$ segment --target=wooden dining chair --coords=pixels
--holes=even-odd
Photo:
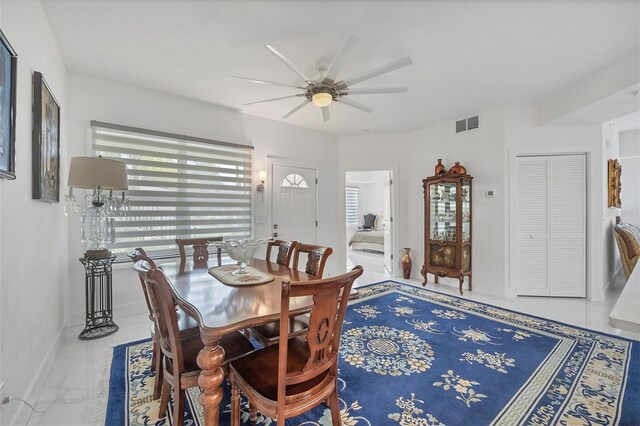
[[[294,258],[293,269],[298,270],[300,261],[301,254],[307,254],[307,262],[305,266],[304,272],[308,274],[313,275],[321,279],[322,277],[326,261],[333,252],[332,248],[323,246],[299,243],[294,249],[293,258]]]
[[[209,259],[209,243],[214,242],[221,242],[224,237],[208,237],[204,238],[176,239],[175,241],[178,247],[182,265],[187,261],[186,247],[191,246],[193,250],[192,257],[194,263],[194,267],[206,267]],[[222,248],[219,246],[216,247],[216,253],[218,266],[221,266],[222,262]]]
[[[273,241],[269,241],[267,245],[266,258],[267,261],[271,261],[272,251],[272,247],[278,247],[278,251],[276,259],[276,263],[284,266],[289,267],[294,250],[298,243],[295,241],[275,240]]]
[[[141,286],[146,303],[148,316],[152,323],[151,330],[151,337],[153,342],[152,355],[151,371],[155,373],[156,379],[154,384],[153,397],[154,400],[160,398],[163,379],[162,372],[162,363],[163,355],[160,346],[160,341],[157,329],[155,315],[149,297],[147,287],[142,277],[139,277]],[[196,321],[178,308],[176,308],[178,320],[178,327],[182,338],[199,335],[199,328]],[[148,257],[144,249],[137,248],[128,254],[128,257],[135,263],[141,260],[145,260],[154,268],[156,267],[154,262]]]
[[[240,391],[246,396],[250,405],[266,416],[277,419],[277,426],[285,426],[285,419],[296,416],[310,410],[325,400],[331,411],[332,425],[341,425],[337,381],[340,337],[348,298],[353,283],[363,272],[363,268],[358,265],[349,273],[328,279],[309,282],[283,282],[281,296],[280,333],[283,338],[276,345],[268,346],[230,363],[229,370],[232,389],[231,404],[231,425],[236,426],[240,425]],[[311,310],[309,331],[305,338],[291,337],[287,326],[291,300],[300,297],[313,297],[313,305]]]
[[[165,417],[172,388],[173,388],[173,424],[182,426],[185,407],[185,390],[198,385],[198,377],[201,371],[197,364],[197,356],[204,346],[199,334],[183,338],[179,331],[172,290],[162,269],[157,268],[149,258],[140,260],[134,264],[134,268],[146,285],[157,328],[157,332],[163,357],[162,365],[157,367],[162,369],[162,385],[161,398],[158,416],[161,418]],[[223,369],[227,368],[228,363],[251,352],[255,349],[248,339],[237,331],[223,336],[219,343],[225,354]]]
[[[325,263],[333,251],[330,247],[326,247],[315,245],[296,243],[293,248],[293,252],[294,264],[293,269],[297,270],[301,253],[306,253],[308,256],[305,272],[318,278],[321,279],[323,274]],[[257,341],[266,346],[272,345],[278,342],[280,334],[280,325],[279,321],[269,323],[253,327],[249,330],[251,334]],[[308,318],[305,314],[289,318],[289,334],[293,336],[302,336],[307,333],[308,325]]]

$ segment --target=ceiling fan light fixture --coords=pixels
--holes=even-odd
[[[312,97],[312,103],[318,107],[325,107],[330,105],[333,99],[332,95],[329,93],[319,92],[321,93],[315,93]]]

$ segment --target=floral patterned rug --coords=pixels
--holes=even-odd
[[[629,340],[522,314],[504,309],[391,281],[387,281],[360,288],[360,298],[351,302],[346,315],[341,344],[339,392],[343,425],[501,425],[640,425],[640,342]],[[114,350],[106,425],[171,425],[171,418],[157,418],[158,402],[151,399],[154,378],[150,371],[151,342],[145,341],[118,346]],[[332,425],[329,410],[322,405],[307,413],[287,421],[287,425]],[[189,401],[185,417],[186,425],[203,425],[198,388],[188,389]],[[228,425],[230,421],[229,389],[225,388],[225,397],[221,406],[220,425]],[[242,414],[243,424],[250,424],[245,401]],[[259,417],[258,425],[276,424],[270,418]]]

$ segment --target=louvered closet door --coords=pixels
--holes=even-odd
[[[548,211],[549,161],[548,157],[517,157],[517,210],[516,243],[516,286],[519,295],[545,296],[549,294],[548,267],[548,232],[549,228]]]
[[[570,297],[586,297],[585,257],[586,253],[586,166],[585,155],[560,155],[551,156],[517,157],[517,178],[516,273],[516,286],[518,295]]]
[[[549,280],[550,296],[569,297],[586,297],[585,261],[586,249],[586,219],[585,215],[586,195],[586,167],[584,155],[550,156],[550,173],[549,204],[550,228],[549,261]]]

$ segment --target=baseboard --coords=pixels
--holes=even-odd
[[[142,314],[147,313],[147,307],[145,302],[141,301],[142,302],[138,302],[122,305],[116,305],[113,310],[114,316],[114,321],[117,325],[117,319],[120,317],[125,317],[129,316]],[[84,311],[80,311],[74,313],[70,315],[69,326],[79,326],[85,324],[86,314]]]
[[[63,337],[69,321],[68,317],[63,323],[50,347],[38,368],[25,393],[25,395],[21,397],[33,405],[37,402],[58,354],[61,346]],[[20,404],[13,417],[9,424],[26,424],[31,413],[29,408],[23,403],[15,400],[14,404]]]

